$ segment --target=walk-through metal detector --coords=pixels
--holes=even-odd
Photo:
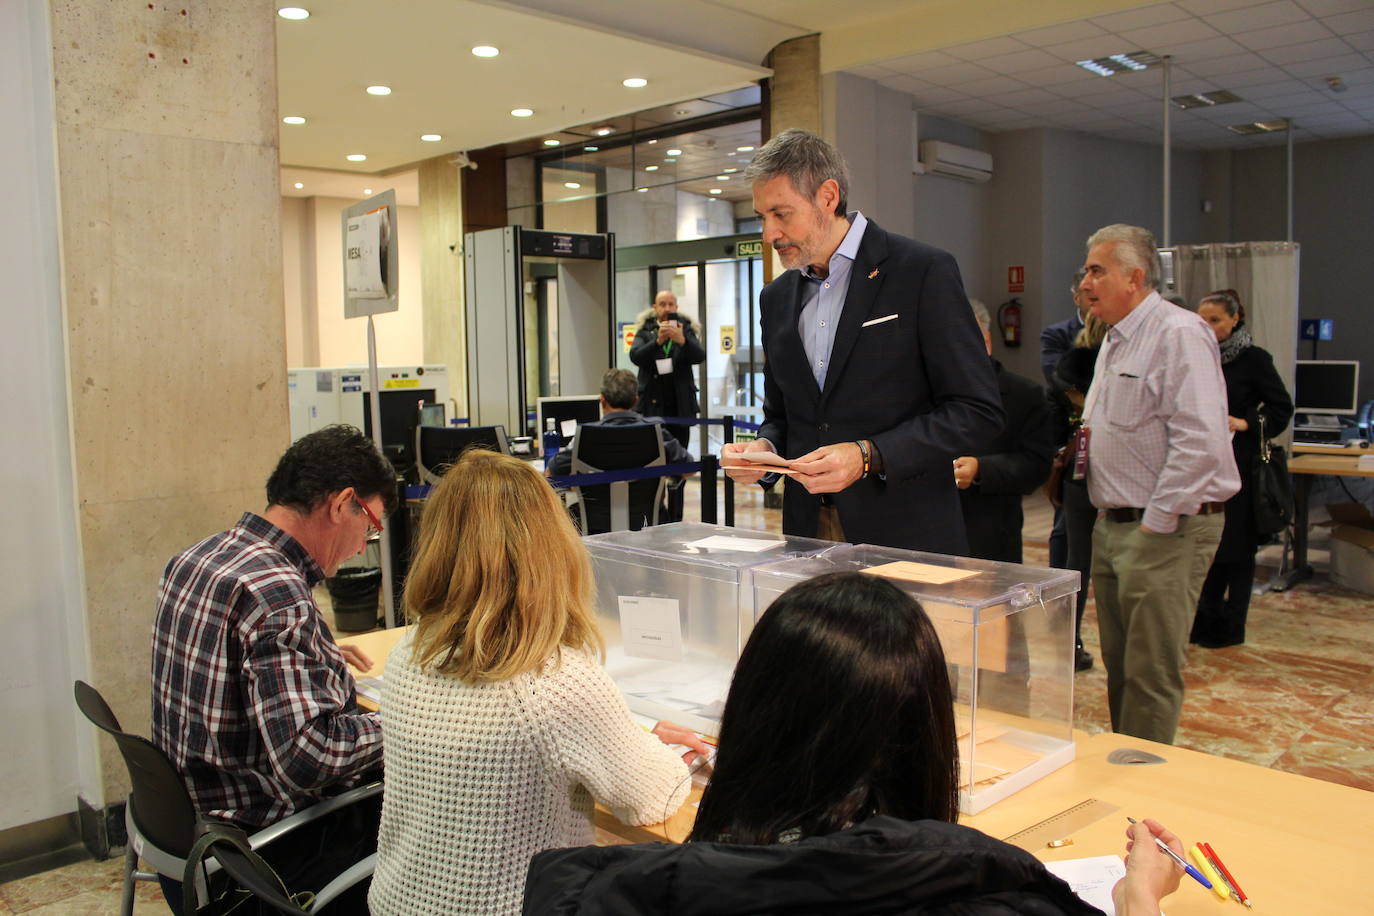
[[[464,250],[468,411],[474,425],[504,425],[509,435],[538,434],[527,420],[539,395],[597,394],[604,370],[615,365],[613,321],[615,262],[614,234],[559,233],[513,226],[465,234]]]

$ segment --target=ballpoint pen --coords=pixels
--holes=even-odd
[[[1200,884],[1210,890],[1214,888],[1212,884],[1200,871],[1180,856],[1158,837],[1152,837],[1157,847],[1172,859]],[[1133,825],[1138,822],[1133,818],[1127,817],[1128,821]]]
[[[1223,877],[1235,891],[1240,901],[1248,908],[1254,908],[1248,897],[1240,887],[1219,856],[1207,843],[1202,843],[1201,846],[1205,854],[1212,860]]]

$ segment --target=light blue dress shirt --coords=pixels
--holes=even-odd
[[[854,211],[848,215],[851,225],[846,235],[830,259],[828,265],[828,276],[822,278],[815,273],[810,265],[804,265],[801,269],[803,280],[798,328],[804,349],[818,386],[823,390],[838,322],[845,302],[852,266],[868,222],[861,212]]]

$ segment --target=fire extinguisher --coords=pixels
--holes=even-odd
[[[1002,334],[1004,344],[1008,347],[1017,347],[1021,345],[1022,307],[1018,300],[1014,298],[999,307],[997,315],[998,324]]]

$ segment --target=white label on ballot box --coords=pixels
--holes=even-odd
[[[632,596],[618,596],[619,611],[624,649],[626,656],[677,662],[683,661],[683,644],[678,599]]]

